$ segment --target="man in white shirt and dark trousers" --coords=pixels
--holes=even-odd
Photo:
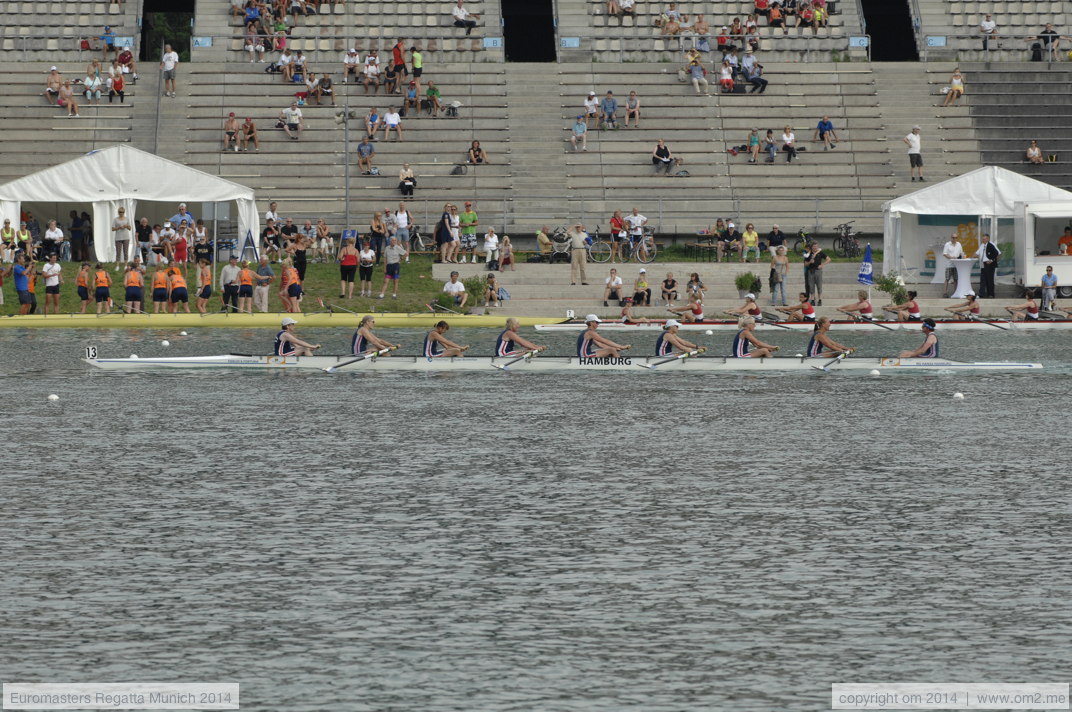
[[[160,68],[163,72],[164,85],[166,97],[176,97],[176,88],[175,81],[176,67],[179,62],[179,57],[177,53],[173,51],[171,45],[165,45],[164,52],[160,65]]]
[[[219,280],[222,287],[222,299],[223,305],[221,311],[227,312],[229,305],[232,313],[238,312],[238,306],[239,284],[240,269],[237,263],[237,257],[231,254],[228,264],[222,267]]]
[[[952,233],[950,239],[943,247],[943,256],[948,260],[960,259],[965,257],[962,245],[959,242],[957,233]],[[950,263],[945,269],[944,280],[944,291],[943,296],[947,298],[956,290],[957,272],[956,266]],[[952,283],[954,289],[949,289]]]
[[[988,13],[983,21],[979,24],[980,33],[982,36],[982,50],[986,52],[989,48],[988,44],[991,39],[995,40],[998,49],[1001,49],[1001,44],[999,41],[999,34],[997,33],[996,24],[992,19],[992,15]]]
[[[915,182],[917,171],[920,182],[924,182],[923,171],[923,162],[921,154],[921,147],[920,128],[918,125],[913,127],[911,132],[903,138],[903,142],[908,146],[908,155],[910,163],[910,174],[912,182]]]
[[[472,29],[476,27],[476,22],[473,18],[479,17],[471,13],[464,7],[464,0],[457,0],[457,5],[452,10],[452,16],[454,20],[454,26],[459,27],[465,27],[467,37],[471,34]]]
[[[980,285],[978,293],[978,298],[995,298],[995,277],[997,265],[1001,254],[1000,250],[990,239],[989,234],[983,234],[981,243],[974,256],[980,260]]]

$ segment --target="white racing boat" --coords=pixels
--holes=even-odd
[[[384,356],[356,361],[354,356],[269,356],[226,354],[207,356],[145,358],[84,358],[88,364],[106,370],[135,371],[165,369],[241,369],[317,370],[339,372],[386,371],[431,372],[471,371],[632,372],[643,370],[707,373],[771,372],[828,370],[963,371],[1017,371],[1041,369],[1043,364],[1024,362],[965,362],[940,358],[853,357],[840,359],[795,357],[747,358],[694,357],[688,358],[642,357],[600,358],[552,357],[512,358],[484,357],[429,358],[421,356]]]
[[[982,330],[1031,331],[1072,330],[1072,319],[1060,320],[1012,321],[1001,319],[971,320],[935,319],[941,331],[977,331]],[[876,331],[885,329],[918,331],[921,325],[918,321],[905,322],[891,321],[860,321],[848,319],[831,320],[831,331]],[[601,332],[636,331],[662,331],[665,320],[655,319],[639,323],[625,323],[608,319],[602,322],[599,328]],[[737,320],[711,320],[700,322],[682,322],[680,331],[694,331],[737,332],[739,328]],[[773,321],[763,320],[756,323],[756,330],[774,331],[786,329],[810,333],[814,328],[814,322]],[[554,331],[577,332],[587,328],[583,322],[570,321],[566,322],[536,324],[534,328],[539,331]]]

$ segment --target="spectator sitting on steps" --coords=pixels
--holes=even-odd
[[[490,164],[486,151],[481,146],[479,141],[473,140],[467,154],[467,162],[471,164]]]
[[[1038,146],[1036,140],[1031,140],[1029,147],[1026,150],[1026,159],[1031,163],[1036,164],[1040,164],[1044,162],[1041,150]]]
[[[292,102],[290,107],[286,108],[280,112],[280,120],[283,125],[282,127],[286,134],[293,140],[299,140],[301,133],[304,129],[304,122],[302,112],[298,107],[297,102]]]
[[[605,96],[600,103],[600,110],[602,123],[601,128],[605,131],[608,127],[617,131],[618,127],[616,117],[616,112],[618,108],[618,103],[612,92],[608,90]]]
[[[783,143],[782,150],[787,153],[786,162],[791,163],[793,159],[797,157],[797,150],[795,144],[795,134],[790,126],[785,126],[781,140]]]
[[[578,150],[578,138],[581,142],[581,151],[587,151],[587,125],[582,114],[577,116],[571,130],[570,141],[574,151]]]
[[[384,114],[384,140],[387,141],[392,130],[394,130],[398,141],[403,141],[401,121],[401,116],[396,108],[391,108]]]
[[[814,130],[813,141],[822,141],[824,145],[824,151],[836,148],[836,142],[838,139],[832,123],[827,115],[824,115]]]
[[[590,128],[593,121],[598,128],[599,108],[599,102],[594,91],[590,91],[584,102],[584,110],[586,118],[586,123],[588,123]]]
[[[383,121],[376,107],[371,107],[364,120],[366,134],[370,141],[375,141],[377,131],[382,127]]]
[[[659,139],[657,145],[651,155],[651,161],[655,168],[656,175],[660,170],[664,170],[664,175],[669,176],[674,163],[673,155],[665,143],[664,139]]]
[[[441,99],[441,90],[436,86],[434,81],[429,81],[426,93],[426,98],[428,105],[428,110],[433,118],[438,118],[439,113],[443,110]]]
[[[704,96],[709,96],[709,83],[706,77],[706,70],[703,65],[697,52],[694,50],[688,54],[689,58],[686,71],[690,80],[694,87],[697,96],[701,95],[701,85],[702,87]]]
[[[964,84],[963,77],[959,69],[960,68],[956,68],[951,76],[949,85],[946,89],[946,95],[945,100],[942,105],[943,107],[953,105],[959,97],[963,95],[964,91]]]
[[[357,165],[362,175],[371,175],[373,166],[373,157],[375,153],[375,147],[369,140],[368,136],[363,136],[357,148],[358,160]]]
[[[259,139],[255,122],[251,118],[247,117],[241,128],[241,150],[246,151],[250,142],[253,143],[255,151],[259,151]]]
[[[224,124],[224,143],[223,150],[226,151],[232,149],[237,153],[239,146],[239,141],[238,136],[240,128],[234,112],[230,112]]]
[[[380,64],[376,50],[371,50],[365,60],[363,73],[364,77],[363,83],[366,96],[369,92],[369,88],[372,87],[374,95],[378,93],[380,82]]]
[[[750,47],[745,50],[745,54],[741,61],[741,71],[745,80],[752,84],[752,88],[750,93],[764,93],[769,82],[762,77],[763,66],[755,59],[753,48]]]
[[[987,13],[983,21],[980,22],[979,29],[982,40],[982,50],[986,52],[989,48],[989,41],[994,39],[997,49],[1001,49],[1000,36],[997,30],[996,22],[994,22],[990,13]]]
[[[358,77],[360,72],[361,64],[359,55],[356,49],[350,48],[344,56],[343,61],[343,84],[347,83],[352,74],[355,81],[358,81]]]
[[[138,78],[136,71],[136,65],[132,51],[129,47],[124,47],[120,52],[116,58],[122,70],[125,74],[129,73],[132,80],[136,82]]]
[[[52,66],[49,74],[46,79],[46,88],[43,94],[46,98],[49,104],[55,105],[64,82],[62,75],[58,70],[56,66]]]
[[[456,6],[452,10],[453,23],[455,27],[464,27],[466,36],[470,35],[472,31],[477,25],[476,21],[480,16],[469,12],[464,6],[464,0],[457,0]]]

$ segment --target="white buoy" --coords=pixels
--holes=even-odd
[[[878,376],[880,375],[880,371],[876,369],[874,369],[870,371],[870,375],[873,376]]]
[[[714,331],[709,329],[705,331],[705,335],[709,335],[707,336],[713,335]]]
[[[59,400],[59,396],[56,394],[51,394],[46,398],[50,401],[55,401]]]
[[[139,358],[136,354],[131,354],[130,358],[131,360],[135,360]]]
[[[964,397],[963,393],[957,392],[953,394],[953,399],[956,400],[962,400],[965,398]]]
[[[189,334],[185,331],[181,331],[180,334],[180,336],[186,336]]]
[[[170,346],[170,342],[167,340],[162,340],[161,342],[161,346],[166,347]]]

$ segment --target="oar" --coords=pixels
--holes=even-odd
[[[759,323],[765,324],[788,330],[793,331],[791,327],[780,324],[775,321],[768,321],[763,317],[761,311],[761,317],[756,320]],[[725,311],[722,313],[738,319],[743,317],[740,315],[729,311]]]
[[[663,359],[651,364],[637,364],[638,366],[649,369],[653,369],[660,365],[674,361],[683,360],[693,356],[695,356],[706,351],[706,347],[699,347],[699,348],[677,355]]]
[[[508,370],[508,367],[518,362],[523,360],[527,361],[538,355],[539,351],[535,350],[527,352],[524,354],[511,360],[504,364],[492,364],[492,366],[500,370],[504,371]]]
[[[332,304],[328,304],[327,307],[329,311],[337,308],[343,311],[347,312],[356,316],[360,316],[360,314],[351,310]]]
[[[824,372],[828,372],[829,368],[844,359],[848,356],[848,352],[842,352],[837,356],[830,360],[822,366],[812,366],[813,369],[820,370]]]
[[[778,315],[765,312],[763,312],[762,317],[759,321],[760,323],[764,323],[784,329],[793,331],[793,327],[785,326],[779,323],[782,319]]]
[[[998,329],[1007,331],[1011,330],[1007,327],[998,325],[992,320],[980,318],[973,314],[968,314],[970,320],[973,321],[991,326]]]
[[[334,373],[339,369],[348,365],[386,354],[388,352],[396,349],[398,347],[389,347],[342,362],[330,367],[320,369],[327,373]]]
[[[848,315],[857,323],[867,323],[877,327],[892,331],[896,330],[883,324],[877,323],[873,320],[873,317],[866,317],[860,314],[847,312],[841,312]]]

